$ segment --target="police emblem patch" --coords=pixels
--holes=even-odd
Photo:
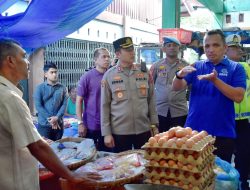
[[[144,76],[144,74],[142,73],[138,73],[137,76],[139,78],[143,78]]]
[[[121,77],[119,76],[114,76],[114,78],[112,79],[117,80],[121,80]]]
[[[106,80],[102,80],[101,83],[101,87],[105,87],[106,84]]]
[[[117,92],[117,96],[119,99],[123,98],[123,93],[121,92]]]
[[[164,65],[160,65],[159,68],[160,70],[164,70],[166,67]]]

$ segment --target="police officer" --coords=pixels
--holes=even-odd
[[[250,96],[249,98],[250,92],[250,66],[245,62],[240,62],[243,54],[240,43],[242,38],[237,34],[234,34],[227,36],[226,41],[228,47],[226,53],[229,59],[240,63],[244,68],[246,72],[246,79],[247,86],[243,101],[240,103],[235,103],[235,109],[236,131],[237,136],[236,141],[235,165],[237,170],[238,170],[240,174],[240,178],[242,182],[241,187],[242,190],[250,189],[247,181],[248,179],[248,174],[250,171],[250,151],[248,147],[250,146],[250,126],[248,120],[250,117]]]
[[[138,150],[151,136],[150,128],[152,125],[154,129],[158,122],[158,120],[155,107],[153,81],[145,69],[141,69],[141,65],[137,64],[134,64],[135,55],[133,43],[131,37],[124,37],[113,42],[116,56],[119,60],[117,64],[106,72],[102,80],[101,97],[101,131],[104,138],[105,145],[110,148],[114,148],[114,152],[119,152],[129,150],[133,147]]]
[[[180,50],[180,44],[179,40],[173,37],[163,37],[163,46],[162,51],[166,54],[166,58],[160,60],[151,66],[150,72],[154,80],[155,85],[156,103],[159,121],[159,131],[162,132],[166,131],[175,126],[184,126],[188,112],[186,94],[186,89],[179,91],[172,91],[172,82],[175,75],[177,71],[188,65],[184,60],[178,59],[178,54]]]

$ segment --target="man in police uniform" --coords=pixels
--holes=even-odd
[[[226,41],[228,48],[226,53],[229,59],[240,63],[244,68],[246,72],[246,80],[247,86],[243,101],[240,103],[235,103],[235,109],[236,131],[236,135],[237,133],[236,142],[235,165],[236,169],[240,172],[240,178],[242,182],[241,187],[242,190],[250,189],[247,182],[248,178],[248,174],[250,171],[250,151],[248,147],[250,147],[250,128],[248,119],[250,118],[250,96],[249,98],[250,92],[250,68],[247,62],[240,62],[243,54],[240,43],[242,38],[237,34],[234,34],[227,36]]]
[[[154,127],[158,124],[158,120],[155,107],[153,82],[146,69],[141,67],[139,64],[134,64],[135,55],[133,43],[131,37],[124,37],[113,42],[116,56],[119,60],[117,65],[108,70],[105,74],[102,81],[101,96],[101,131],[104,138],[105,145],[110,148],[114,148],[114,152],[119,152],[129,150],[133,147],[138,150],[151,136],[151,126]]]
[[[155,86],[156,102],[157,110],[159,121],[159,131],[162,132],[166,131],[175,126],[184,126],[186,119],[188,111],[187,104],[186,92],[186,88],[179,91],[172,91],[172,81],[175,76],[175,73],[182,68],[188,65],[184,60],[178,59],[178,54],[180,50],[180,43],[178,39],[171,37],[163,37],[163,46],[162,51],[166,54],[166,58],[160,60],[151,66],[150,72],[154,80]]]

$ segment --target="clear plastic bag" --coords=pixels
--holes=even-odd
[[[216,177],[215,190],[237,190],[239,186],[239,174],[237,170],[229,163],[223,160],[218,157],[216,157],[215,162],[216,167],[215,170],[214,170],[217,176]]]

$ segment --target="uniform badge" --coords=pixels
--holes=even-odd
[[[123,98],[123,92],[117,92],[117,96],[119,99]]]
[[[101,86],[104,87],[105,87],[106,83],[106,80],[102,80],[101,82]]]
[[[116,76],[112,79],[117,80],[121,80],[121,77],[120,76]]]
[[[143,78],[144,76],[144,74],[142,73],[138,73],[137,76],[139,78]]]
[[[159,68],[160,70],[164,70],[166,67],[164,65],[160,65]]]
[[[147,91],[146,84],[141,84],[140,87],[140,93],[142,96],[146,96],[146,91],[147,93],[146,89]]]

